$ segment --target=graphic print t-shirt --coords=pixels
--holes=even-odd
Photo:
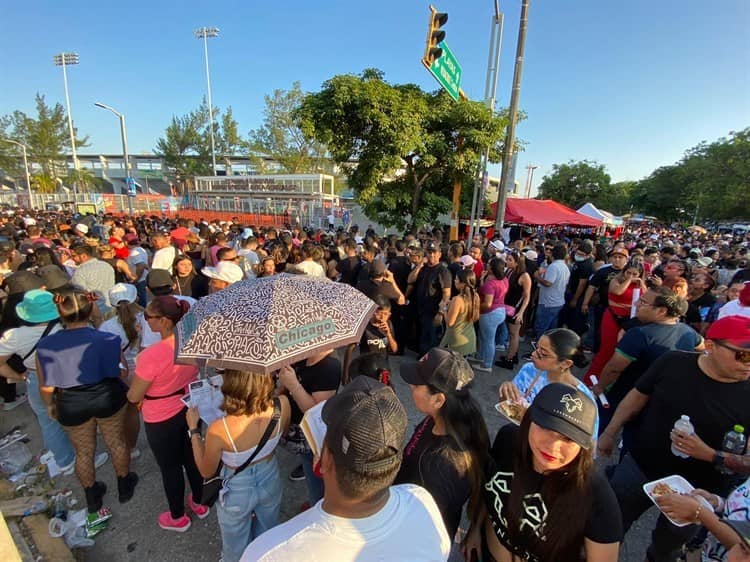
[[[523,486],[522,514],[520,522],[521,540],[519,544],[514,544],[509,536],[508,527],[510,493],[514,478],[514,460],[515,442],[519,435],[519,428],[511,424],[500,427],[492,446],[490,466],[487,472],[487,481],[484,488],[485,502],[493,528],[500,543],[513,554],[531,562],[542,562],[538,552],[538,546],[545,538],[547,517],[552,506],[548,506],[541,493],[544,476],[535,472],[524,475]],[[590,502],[586,510],[588,514],[584,528],[584,537],[596,542],[606,544],[622,541],[622,524],[619,507],[613,491],[602,475],[594,474],[589,492],[580,502]]]

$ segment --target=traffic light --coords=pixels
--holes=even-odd
[[[433,62],[441,57],[443,52],[439,45],[445,38],[446,32],[440,28],[448,21],[448,13],[439,12],[430,4],[430,14],[429,25],[425,53],[423,58],[423,62],[429,69]]]

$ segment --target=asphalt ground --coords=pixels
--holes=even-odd
[[[141,431],[138,445],[142,452],[141,457],[132,463],[131,470],[137,472],[140,479],[134,498],[121,506],[116,498],[116,478],[110,462],[97,471],[97,479],[106,483],[109,490],[103,502],[114,512],[108,530],[96,537],[95,546],[80,553],[78,559],[111,562],[139,561],[160,562],[188,561],[192,562],[215,561],[220,558],[221,540],[216,514],[212,511],[204,521],[193,517],[191,528],[185,533],[164,531],[157,526],[157,516],[167,509],[159,469],[145,439],[145,434]],[[476,373],[473,392],[481,406],[491,438],[506,421],[494,409],[499,383],[512,378],[513,372],[495,367],[492,373]],[[284,485],[281,513],[282,522],[293,517],[299,510],[307,495],[304,481],[292,482],[287,477],[298,464],[296,457],[280,447],[278,453]],[[657,512],[653,507],[630,530],[621,549],[620,562],[639,562],[645,559],[645,552]],[[0,432],[4,433],[17,424],[28,433],[31,439],[29,446],[33,454],[38,454],[43,445],[38,425],[28,404],[9,412],[0,411]],[[414,407],[408,387],[397,374],[393,377],[394,388],[404,405],[409,417],[410,427],[408,435],[422,416]],[[83,492],[75,476],[59,477],[54,480],[59,489],[72,489],[82,507],[86,506]],[[400,357],[392,357],[393,372],[398,373],[401,364],[415,360],[413,353]],[[610,460],[598,458],[597,469],[601,471]],[[456,545],[450,561],[462,561]],[[100,439],[99,451],[105,450]]]

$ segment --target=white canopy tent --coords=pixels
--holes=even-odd
[[[611,226],[619,226],[623,224],[622,218],[614,216],[613,214],[603,210],[598,209],[596,206],[589,202],[577,210],[577,212],[602,221],[604,225]]]

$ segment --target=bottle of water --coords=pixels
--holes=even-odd
[[[694,434],[694,427],[690,421],[690,417],[686,415],[682,415],[674,424],[674,430],[685,434],[690,435]],[[679,451],[675,448],[674,443],[671,446],[671,452],[676,456],[684,458],[689,458],[689,455]]]
[[[744,434],[744,427],[740,425],[735,425],[732,430],[728,431],[724,436],[722,448],[724,452],[739,455],[743,455],[746,443],[746,437]],[[732,474],[732,471],[723,466],[719,467],[719,471],[724,474]]]

